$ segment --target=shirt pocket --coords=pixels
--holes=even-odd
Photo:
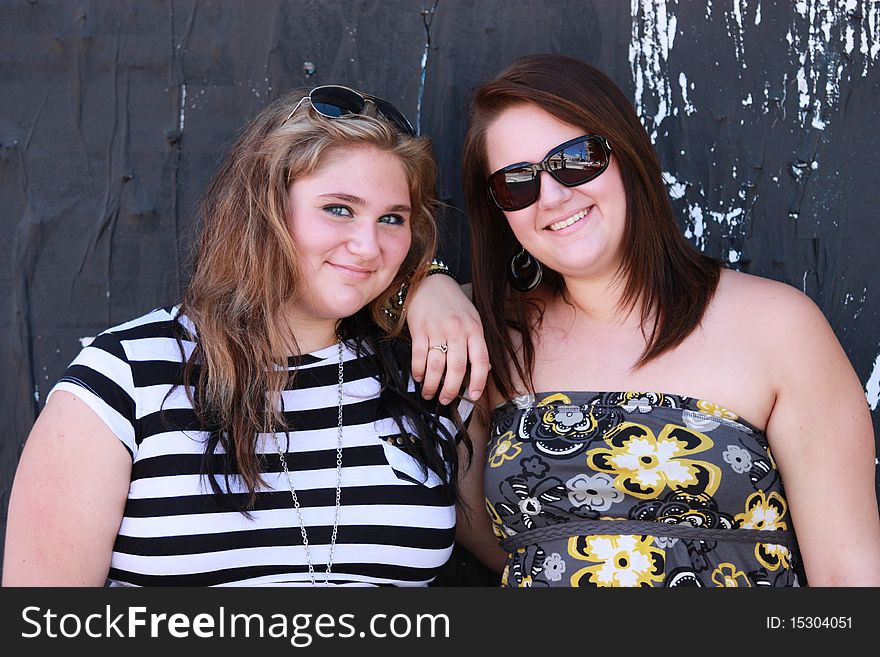
[[[433,488],[439,486],[443,483],[439,476],[432,470],[424,466],[406,451],[409,441],[419,439],[409,434],[394,434],[386,436],[380,436],[382,447],[388,464],[392,471],[399,480],[413,484]]]

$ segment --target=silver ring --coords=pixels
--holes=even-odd
[[[432,349],[436,349],[440,351],[445,354],[448,350],[448,346],[445,344],[439,344],[437,345],[433,345],[429,348]]]

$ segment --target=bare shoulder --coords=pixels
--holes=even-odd
[[[756,312],[778,319],[789,313],[809,312],[818,311],[817,307],[809,297],[793,286],[771,279],[732,270],[723,269],[715,298],[723,303],[735,305],[737,310]]]
[[[740,333],[758,341],[769,340],[783,340],[788,343],[802,336],[830,331],[826,318],[817,305],[805,294],[791,285],[770,279],[731,270],[723,270],[716,294],[710,306],[711,312],[736,326]]]
[[[796,387],[820,380],[832,369],[848,379],[854,377],[850,363],[834,331],[820,308],[806,295],[792,286],[768,279],[732,271],[725,271],[722,275],[717,294],[710,307],[711,316],[717,320],[713,324],[724,327],[720,332],[731,344],[735,344],[758,359],[764,371],[771,372],[777,392],[785,387]]]

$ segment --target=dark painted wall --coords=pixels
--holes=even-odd
[[[191,214],[197,197],[237,129],[274,97],[295,86],[341,82],[391,99],[433,139],[441,168],[440,191],[446,203],[443,255],[466,277],[470,258],[457,171],[469,91],[519,54],[556,51],[581,58],[606,71],[632,98],[657,146],[683,230],[696,245],[746,271],[788,282],[809,294],[825,312],[857,370],[878,430],[880,423],[880,286],[876,270],[880,189],[875,156],[880,149],[880,3],[869,0],[630,0],[353,0],[167,1],[0,0],[0,310],[0,518],[4,518],[17,457],[48,390],[80,347],[80,340],[159,305],[176,301],[187,279],[185,264],[192,233]],[[485,574],[459,554],[446,582],[486,582]]]

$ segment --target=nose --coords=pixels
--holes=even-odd
[[[346,247],[349,252],[356,256],[364,262],[368,262],[376,258],[380,253],[378,229],[380,225],[374,221],[355,221],[350,226],[350,232],[346,241]]]
[[[538,202],[541,209],[552,209],[558,207],[563,204],[571,198],[573,193],[572,189],[561,184],[546,171],[539,172],[540,180],[540,190]]]

